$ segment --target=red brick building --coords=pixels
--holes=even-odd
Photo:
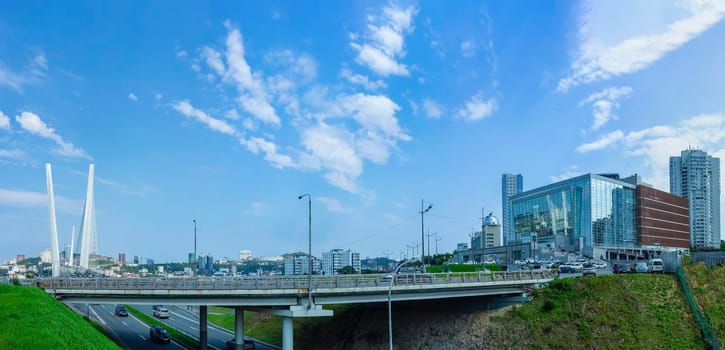
[[[635,194],[636,198],[635,203],[636,227],[640,244],[644,246],[660,246],[684,248],[690,248],[689,211],[688,199],[642,185],[637,185]]]

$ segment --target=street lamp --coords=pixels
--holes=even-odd
[[[311,197],[310,193],[306,193],[297,197],[301,199],[306,196],[308,199],[308,265],[309,263],[308,270],[308,309],[312,309],[313,300],[312,302],[311,284],[311,280],[313,268],[311,252]]]
[[[194,257],[193,261],[194,265],[193,267],[194,277],[198,276],[197,275],[198,264],[197,255],[197,230],[196,221],[197,220],[193,219],[194,227]]]
[[[421,212],[420,210],[421,218],[421,241],[422,245],[421,254],[421,265],[422,263],[425,270],[425,264],[423,259],[424,257],[425,246],[424,235],[425,237],[424,228],[424,214],[430,210],[432,209],[433,205],[432,203],[428,203],[428,207],[424,209],[425,200],[421,200]]]
[[[396,276],[402,266],[411,261],[409,260],[403,260],[395,269],[391,276],[389,285],[388,302],[388,311],[389,345],[389,350],[393,350],[392,322],[391,301],[391,296],[392,286]]]

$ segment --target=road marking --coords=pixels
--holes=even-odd
[[[139,334],[139,335],[145,342],[146,338],[144,336]]]
[[[123,324],[123,325],[128,327],[128,325],[123,321],[120,322]]]
[[[105,327],[106,323],[99,315],[98,315],[94,309],[89,306],[89,309],[96,317]]]

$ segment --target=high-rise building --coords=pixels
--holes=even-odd
[[[239,261],[245,261],[252,260],[253,257],[252,254],[251,250],[245,249],[241,250],[240,249],[239,257]]]
[[[502,192],[503,234],[504,244],[506,244],[513,239],[511,226],[510,201],[510,197],[519,194],[523,192],[523,178],[521,174],[513,174],[507,173],[502,175]]]
[[[119,265],[125,265],[126,263],[126,257],[125,253],[119,253],[118,257],[118,261]]]
[[[360,272],[361,267],[360,262],[360,254],[349,250],[337,249],[333,249],[328,252],[322,252],[322,272],[327,275],[336,275],[337,271],[347,266],[351,266],[355,271]]]
[[[489,248],[501,246],[502,242],[501,227],[496,217],[491,213],[483,218],[482,227],[482,231],[474,233],[471,238],[471,249],[480,248]]]
[[[720,166],[719,158],[713,157],[701,150],[689,149],[681,151],[681,156],[670,157],[670,193],[689,199],[690,241],[691,246],[697,248],[719,248],[720,240]]]
[[[303,253],[296,253],[284,257],[284,275],[304,275],[308,274],[310,261],[309,263],[307,254]],[[312,264],[313,274],[320,274],[320,261],[316,258],[312,256]]]

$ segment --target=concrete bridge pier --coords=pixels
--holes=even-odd
[[[235,313],[235,350],[243,350],[244,334],[244,308],[237,306],[234,307]]]
[[[282,350],[294,350],[293,343],[293,318],[289,316],[283,316],[282,321]]]
[[[199,331],[200,331],[199,335],[200,349],[203,350],[207,350],[208,329],[207,324],[207,305],[199,305],[199,323],[200,327]]]

